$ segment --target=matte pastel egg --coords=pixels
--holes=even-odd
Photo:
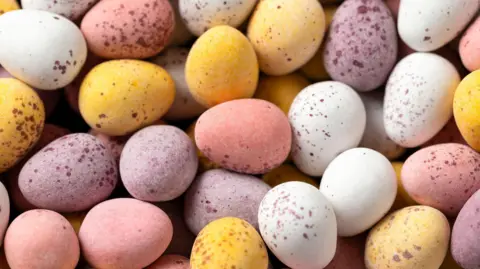
[[[459,45],[459,53],[463,64],[468,70],[473,71],[480,69],[480,35],[479,37],[480,29],[480,16],[470,25],[465,33],[461,39]]]
[[[186,132],[187,134],[195,145],[198,158],[199,162],[198,167],[198,171],[199,173],[204,172],[208,170],[219,168],[221,168],[221,166],[220,165],[213,162],[207,158],[197,146],[195,140],[195,131],[196,121],[195,121],[187,128]]]
[[[10,212],[10,204],[9,195],[3,183],[0,183],[0,247],[3,243],[3,241],[5,234],[5,233],[9,224]]]
[[[195,140],[198,147],[207,158],[227,169],[242,173],[253,174],[262,174],[267,172],[283,163],[288,156],[290,150],[292,133],[288,120],[283,111],[273,104],[264,100],[254,99],[239,99],[220,104],[208,110],[199,117],[195,129]]]
[[[100,0],[77,0],[73,1],[69,0],[57,0],[53,1],[49,0],[21,0],[22,8],[27,9],[44,10],[64,16],[73,21],[74,21],[80,18],[94,5]]]
[[[0,0],[0,15],[10,11],[20,9],[20,7],[16,0]]]

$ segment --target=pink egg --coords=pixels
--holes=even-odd
[[[470,26],[464,34],[460,41],[459,46],[459,51],[461,59],[465,67],[470,71],[474,71],[480,68],[480,17],[478,17]]]
[[[23,213],[12,222],[6,233],[4,244],[5,252],[7,260],[11,268],[22,268],[51,269],[55,268],[64,269],[74,269],[79,260],[80,254],[79,242],[74,229],[64,217],[54,211],[36,209]]]
[[[88,263],[95,268],[108,269],[138,269],[143,268],[151,264],[161,256],[171,241],[173,233],[172,223],[166,214],[159,208],[151,204],[134,199],[128,198],[120,198],[106,201],[99,204],[89,211],[81,226],[79,233],[79,237],[83,255]]]
[[[207,158],[227,169],[242,173],[255,174],[263,174],[278,166],[284,162],[290,151],[292,137],[290,125],[287,116],[276,106],[269,102],[257,99],[239,99],[220,104],[211,108],[201,115],[196,124],[195,133],[195,140],[198,147]]]
[[[404,163],[401,173],[401,179],[404,187],[410,197],[420,204],[433,207],[441,211],[449,217],[455,217],[471,195],[480,189],[480,154],[469,147],[465,145],[452,143],[446,144],[439,144],[421,149],[410,156]]]
[[[168,255],[160,257],[157,261],[156,261],[145,269],[190,269],[190,266],[189,259],[185,257],[177,255]]]

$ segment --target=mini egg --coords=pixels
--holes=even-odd
[[[411,148],[416,147],[428,141],[439,132],[452,116],[452,107],[455,90],[460,81],[460,77],[454,66],[447,60],[442,57],[435,54],[418,52],[409,55],[401,60],[395,67],[388,80],[385,91],[384,108],[384,121],[386,132],[390,139],[399,145],[404,147]]]
[[[283,111],[270,102],[257,99],[239,99],[220,104],[208,110],[199,117],[195,129],[195,140],[198,147],[206,157],[225,168],[236,172],[250,174],[263,174],[280,165],[286,160],[290,151],[292,134],[288,119]]]
[[[162,117],[168,110],[174,101],[175,91],[174,81],[166,71],[157,65],[147,62],[136,60],[112,60],[98,65],[89,72],[82,83],[79,95],[79,106],[82,116],[92,129],[110,136],[118,136],[125,135],[151,124]]]
[[[329,200],[333,207],[337,221],[338,236],[353,236],[361,233],[372,227],[376,223],[389,211],[395,199],[397,191],[397,186],[396,173],[388,159],[380,153],[370,149],[364,148],[354,148],[344,152],[334,159],[328,166],[322,178],[320,186],[320,192]]]
[[[148,266],[160,257],[163,253],[172,239],[173,229],[171,221],[163,211],[154,205],[134,199],[128,198],[117,198],[100,203],[94,207],[89,211],[82,224],[78,235],[82,249],[82,253],[87,262],[95,268],[116,269],[122,269],[143,268]]]
[[[258,3],[249,22],[247,34],[257,54],[261,71],[269,75],[285,75],[298,69],[308,62],[315,54],[319,48],[323,38],[326,28],[325,15],[322,7],[318,0],[299,0],[295,1],[287,0],[263,0]]]
[[[174,81],[176,92],[174,102],[164,117],[167,120],[185,120],[197,117],[207,109],[198,103],[191,94],[185,78],[185,65],[189,51],[188,49],[177,47],[170,47],[161,54],[153,59],[152,62],[164,68],[171,76]]]
[[[45,10],[54,13],[61,15],[73,21],[74,21],[82,17],[90,8],[96,4],[100,0],[77,0],[73,1],[69,0],[54,0],[56,1],[48,0],[21,0],[21,4],[23,9]]]
[[[193,39],[193,36],[188,29],[180,14],[179,5],[179,1],[181,0],[169,0],[170,3],[174,11],[175,23],[174,29],[172,34],[171,35],[167,45],[170,46],[178,46],[183,45],[192,39]]]
[[[480,69],[480,39],[479,35],[480,31],[480,17],[476,17],[478,18],[470,25],[465,33],[461,39],[459,45],[459,52],[463,65],[470,71],[474,71]]]
[[[235,217],[243,219],[258,229],[258,219],[257,215],[260,202],[271,188],[261,180],[255,177],[236,173],[221,169],[214,169],[200,174],[195,180],[187,192],[185,198],[184,217],[188,227],[194,234],[198,234],[207,224],[217,219],[225,217]]]
[[[238,218],[226,217],[210,223],[202,230],[195,241],[190,260],[191,269],[217,269],[224,268],[267,269],[268,265],[268,256],[266,248],[261,237],[255,229],[247,222]]]
[[[398,31],[401,38],[408,46],[417,51],[433,51],[443,46],[455,38],[475,15],[480,7],[480,1],[462,0],[451,1],[449,0],[425,0],[421,1],[413,0],[402,0],[400,3],[398,17]]]
[[[93,129],[91,129],[88,133],[94,136],[102,142],[107,149],[109,149],[117,164],[119,164],[122,151],[126,143],[131,136],[130,135],[120,136],[108,136],[97,131]]]
[[[180,129],[174,126],[162,125],[156,126],[149,126],[137,132],[128,140],[123,149],[120,160],[120,173],[123,184],[130,194],[135,198],[141,200],[154,202],[167,201],[175,199],[185,192],[194,179],[197,171],[198,161],[194,145],[188,136]]]
[[[186,132],[187,134],[195,145],[198,158],[199,162],[198,167],[198,171],[199,173],[207,171],[212,169],[221,168],[221,166],[220,165],[213,162],[206,157],[198,148],[195,141],[195,131],[196,121],[195,121],[187,128]]]
[[[393,160],[401,156],[405,152],[405,148],[398,145],[389,138],[386,132],[384,122],[384,107],[383,103],[384,97],[384,92],[371,92],[359,94],[362,100],[366,110],[366,128],[359,146],[369,148],[379,152],[389,159]]]
[[[269,186],[274,187],[283,183],[293,181],[297,181],[304,182],[316,187],[319,187],[319,185],[316,181],[299,171],[294,165],[287,164],[283,164],[278,167],[263,175],[262,178]]]
[[[0,173],[4,172],[12,167],[23,158],[39,139],[43,130],[45,118],[44,107],[42,101],[32,88],[17,79],[9,78],[0,78],[0,112],[0,141]]]
[[[211,107],[221,103],[235,99],[245,98],[249,98],[253,96],[258,83],[259,69],[256,54],[249,40],[238,30],[229,26],[215,26],[199,37],[192,47],[188,55],[185,68],[185,77],[192,96],[202,105],[206,107]]]
[[[283,76],[265,76],[260,78],[259,84],[254,97],[260,99],[268,101],[274,104],[280,108],[287,116],[291,105],[293,101],[300,91],[306,87],[311,84],[306,78],[299,74],[294,73]]]
[[[5,234],[5,233],[9,224],[10,212],[10,204],[9,195],[4,185],[0,182],[0,247],[3,243],[3,241]]]
[[[190,269],[190,263],[188,258],[182,256],[176,255],[166,255],[161,257],[152,264],[145,268],[146,269]]]
[[[47,11],[22,9],[10,12],[0,16],[0,41],[3,45],[0,55],[0,63],[10,74],[35,88],[43,90],[53,90],[64,87],[73,81],[80,71],[85,62],[87,55],[87,48],[85,40],[80,30],[74,23],[63,17]]]
[[[80,251],[79,242],[74,230],[67,220],[59,214],[49,210],[38,209],[25,212],[13,220],[7,231],[4,244],[5,252],[8,263],[12,269],[19,268],[35,268],[44,269],[51,268],[74,269],[79,261],[80,255]]]
[[[50,143],[26,162],[19,175],[18,183],[21,191],[27,200],[37,207],[49,209],[59,212],[70,212],[83,211],[104,200],[111,194],[117,183],[117,169],[115,160],[109,151],[100,140],[88,134],[76,133],[61,137]]]
[[[366,244],[365,257],[365,264],[367,269],[387,268],[406,269],[418,268],[433,269],[439,268],[445,258],[449,244],[450,228],[447,218],[439,211],[433,208],[426,206],[411,206],[396,211],[388,215],[373,228],[369,233]]]
[[[179,7],[180,15],[190,32],[197,36],[201,36],[206,31],[215,26],[222,25],[228,25],[237,28],[247,19],[257,2],[257,0],[229,1],[219,0],[179,0]]]
[[[94,6],[83,18],[81,25],[82,32],[88,44],[89,50],[101,57],[108,59],[141,59],[154,56],[163,50],[171,36],[175,25],[175,21],[173,8],[168,0],[103,0]]]
[[[393,19],[390,11],[382,0],[345,0],[336,11],[325,42],[324,57],[325,68],[332,79],[338,81],[342,82],[361,92],[371,91],[382,85],[386,81],[391,70],[396,63],[397,51],[397,39],[395,23]]]
[[[401,173],[403,166],[404,162],[393,162],[391,163],[395,171],[397,180],[397,194],[394,202],[391,208],[391,212],[408,206],[417,205],[417,202],[414,201],[407,192],[404,187],[401,178]]]
[[[471,73],[463,79],[456,89],[454,98],[453,111],[456,123],[463,137],[470,146],[480,152],[480,111],[478,108],[480,105],[480,69]]]
[[[337,237],[337,246],[335,255],[333,259],[324,269],[365,269],[364,259],[364,255],[366,236],[364,234],[353,237]]]
[[[358,94],[350,87],[340,82],[329,81],[313,84],[307,87],[298,94],[291,106],[289,113],[289,118],[293,133],[292,148],[292,158],[298,169],[304,173],[311,176],[321,176],[329,163],[339,154],[348,149],[356,147],[361,141],[366,125],[366,114],[364,105]]]
[[[326,267],[334,257],[337,243],[337,225],[333,208],[323,194],[316,188],[306,183],[300,182],[288,182],[277,186],[269,191],[263,199],[258,210],[258,217],[261,234],[266,244],[276,257],[286,265],[292,268],[313,269]]]
[[[15,0],[0,0],[0,15],[1,15],[7,12],[20,9],[20,7],[17,1]]]

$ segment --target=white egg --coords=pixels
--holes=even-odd
[[[185,65],[189,50],[184,48],[173,47],[168,49],[152,60],[152,62],[162,67],[170,74],[174,81],[176,92],[174,102],[164,117],[167,120],[184,120],[196,117],[203,113],[206,109],[195,100],[191,94],[185,78]]]
[[[406,149],[398,145],[390,139],[386,133],[383,118],[383,109],[384,93],[379,91],[364,93],[359,93],[365,107],[367,116],[365,132],[359,146],[372,149],[379,152],[392,161],[402,155]]]
[[[178,46],[183,45],[193,38],[193,36],[188,29],[185,24],[179,12],[179,0],[169,0],[170,3],[175,13],[175,25],[173,33],[171,35],[167,45],[170,46]]]
[[[398,31],[401,39],[410,47],[415,50],[424,52],[436,50],[449,42],[459,35],[476,13],[480,7],[480,1],[475,0],[400,0],[398,19]]]
[[[180,14],[190,32],[197,36],[199,36],[212,27],[219,25],[228,25],[234,27],[239,27],[249,16],[258,0],[179,0],[179,6]]]
[[[310,85],[301,91],[294,100],[289,111],[289,118],[292,128],[293,133],[292,146],[292,158],[297,167],[303,172],[312,176],[321,176],[328,165],[337,155],[346,150],[357,146],[361,140],[366,126],[366,114],[364,106],[359,96],[352,88],[345,84],[333,81],[327,81]]]
[[[6,189],[2,183],[0,181],[0,247],[3,243],[4,236],[8,226],[10,214],[10,205],[8,193]]]
[[[66,17],[73,21],[78,19],[82,17],[98,0],[21,0],[22,8],[25,9],[43,10],[58,14]]]
[[[87,47],[86,42],[80,30],[74,23],[59,15],[50,12],[37,10],[18,10],[5,13],[0,18],[0,64],[13,76],[36,88],[44,90],[52,90],[64,87],[73,81],[80,71],[87,57]]]
[[[453,102],[454,92],[460,81],[460,77],[455,67],[447,60],[433,53],[424,53],[418,52],[409,55],[401,60],[395,67],[390,76],[385,89],[384,110],[384,122],[387,135],[396,143],[404,147],[410,148],[419,146],[426,142],[438,133],[451,117],[453,113]]]
[[[278,259],[291,268],[312,269],[324,268],[333,258],[336,250],[337,236],[337,225],[334,212],[331,205],[318,189],[307,183],[292,181],[279,185],[268,192],[260,204],[258,216],[260,231],[265,243]]]
[[[381,154],[373,150],[365,148],[355,148],[344,152],[334,159],[327,168],[321,180],[320,190],[330,202],[333,206],[337,221],[338,233],[339,236],[353,236],[362,233],[371,227],[383,217],[390,209],[395,199],[397,190],[397,184],[395,171],[389,160]]]

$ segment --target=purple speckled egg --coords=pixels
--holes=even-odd
[[[221,169],[214,169],[206,172],[198,176],[186,194],[185,201],[185,209],[184,214],[186,223],[192,232],[196,234],[209,223],[217,219],[225,217],[235,217],[240,218],[248,222],[253,226],[258,229],[258,209],[261,201],[265,195],[271,188],[261,180],[255,177],[236,173]]]
[[[105,148],[102,142],[93,136],[82,133],[77,133],[64,136],[52,142],[28,160],[22,169],[19,176],[19,186],[22,193],[29,202],[38,207],[54,210],[58,212],[68,212],[83,211],[104,200],[111,194],[117,182],[117,170],[114,158],[109,150]]]
[[[130,194],[134,197],[141,200],[158,202],[172,200],[178,197],[186,191],[195,177],[198,165],[198,158],[196,152],[195,146],[186,133],[174,126],[162,125],[164,126],[152,126],[144,128],[133,135],[126,143],[120,158],[120,172],[123,184]]]
[[[347,0],[340,5],[335,14],[325,43],[324,52],[324,64],[328,73],[332,79],[347,84],[356,90],[361,92],[373,90],[384,83],[396,61],[397,53],[397,36],[395,22],[389,9],[382,0]]]

